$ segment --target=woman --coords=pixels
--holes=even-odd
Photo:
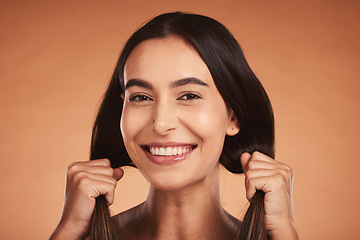
[[[91,150],[91,161],[74,163],[68,167],[65,201],[62,218],[50,239],[81,239],[89,236],[93,239],[276,239],[298,239],[292,218],[292,170],[287,166],[274,160],[274,125],[271,105],[265,91],[247,63],[237,42],[225,27],[213,19],[203,16],[176,12],[161,15],[148,22],[132,35],[126,44],[119,59],[94,125]],[[125,165],[136,166],[150,183],[150,188],[147,201],[110,219],[107,206],[113,202],[116,183],[124,174],[120,167]],[[229,214],[220,206],[219,187],[219,168],[220,164],[233,173],[245,173],[246,196],[250,201],[250,206],[242,222]]]

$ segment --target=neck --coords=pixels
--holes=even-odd
[[[175,191],[162,191],[151,186],[147,200],[138,210],[139,217],[145,220],[148,235],[152,239],[233,239],[237,228],[236,223],[238,222],[224,210],[220,204],[219,183],[219,169],[218,165],[206,178],[185,188]]]

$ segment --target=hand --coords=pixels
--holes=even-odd
[[[298,239],[296,231],[293,223],[292,202],[292,188],[293,172],[290,167],[280,162],[276,161],[268,156],[256,151],[251,155],[248,153],[243,153],[241,156],[241,163],[243,167],[245,178],[246,196],[249,201],[257,190],[262,190],[265,194],[264,200],[265,216],[265,225],[269,239]]]
[[[82,239],[88,234],[89,230],[90,222],[95,205],[95,199],[101,195],[105,195],[109,206],[114,202],[114,193],[117,182],[123,175],[123,170],[119,168],[113,169],[111,168],[109,159],[100,159],[83,162],[71,163],[67,170],[67,175],[65,195],[63,211],[62,217],[58,226],[50,238],[51,239],[60,238],[57,236],[62,236],[61,238],[72,239]]]

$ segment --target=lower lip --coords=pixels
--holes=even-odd
[[[181,155],[171,156],[157,156],[152,154],[146,150],[144,148],[143,150],[148,159],[153,162],[160,165],[168,165],[178,163],[184,160],[192,154],[196,148],[193,149]]]

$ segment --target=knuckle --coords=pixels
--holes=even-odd
[[[74,163],[70,163],[67,169],[67,173],[68,175],[76,171],[77,167],[77,163],[73,162]]]
[[[254,185],[254,179],[252,178],[248,178],[247,181],[247,187],[249,187],[253,185]]]
[[[101,168],[101,174],[105,176],[110,176],[111,178],[114,174],[114,169],[108,166],[104,166],[102,167]]]
[[[251,169],[249,169],[246,173],[246,178],[250,179],[253,178],[256,173],[255,170]]]
[[[293,178],[293,170],[290,166],[286,165],[285,164],[282,170],[285,174],[287,176],[291,179]]]
[[[279,170],[279,174],[280,174],[284,177],[288,177],[289,176],[289,172],[288,171],[283,169],[279,169],[278,172]]]
[[[80,189],[88,189],[91,184],[90,183],[91,179],[87,177],[81,177],[80,179],[79,177],[78,183],[79,184],[77,184]]]
[[[283,176],[283,180],[286,182],[284,183],[289,182],[290,182],[292,178],[291,173],[289,171],[282,169],[280,174]]]
[[[248,171],[254,168],[255,168],[256,163],[254,162],[256,161],[249,161],[248,164]]]
[[[75,180],[79,177],[78,174],[82,172],[81,171],[80,167],[77,163],[73,163],[69,165],[67,169],[66,176],[67,174],[67,179],[72,180],[70,179]]]
[[[111,182],[112,186],[116,186],[117,184],[117,182],[115,178],[111,178]]]
[[[113,176],[114,174],[114,169],[110,167],[108,169],[107,167],[107,172],[109,176]]]
[[[106,194],[106,198],[108,206],[112,205],[114,202],[114,193],[113,192],[109,192]]]
[[[108,195],[112,196],[113,195],[115,190],[115,186],[108,182],[106,184],[105,182],[102,186],[102,188],[105,194]]]
[[[292,172],[293,170],[289,165],[283,164],[283,166],[282,166],[284,170],[289,171],[287,172]]]
[[[114,192],[115,188],[115,184],[111,183],[110,183],[108,187],[109,191],[108,189],[109,192]]]
[[[85,173],[83,172],[77,172],[77,173],[73,175],[72,179],[76,182],[82,181],[80,180],[82,179],[85,177]]]
[[[254,151],[252,155],[256,160],[257,158],[262,156],[262,153],[258,151]]]
[[[274,183],[278,186],[282,186],[286,185],[285,182],[285,181],[284,177],[280,174],[275,174],[273,178]]]
[[[115,200],[111,197],[109,197],[108,196],[107,201],[108,206],[112,205],[114,201]]]
[[[289,166],[287,166],[288,172],[289,172],[291,177],[295,176],[294,175],[294,173],[293,168],[292,168]]]
[[[95,162],[100,166],[110,166],[110,160],[105,158],[101,158],[103,159],[94,159],[90,161]]]
[[[246,198],[250,201],[253,195],[253,192],[251,188],[247,188],[246,191]]]
[[[107,159],[102,159],[103,162],[105,166],[111,166],[111,164],[110,160],[106,158]]]

